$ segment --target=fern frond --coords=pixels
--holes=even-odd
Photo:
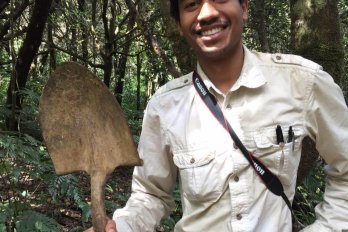
[[[37,212],[35,211],[29,210],[22,212],[21,215],[20,214],[16,223],[16,228],[17,232],[26,232],[30,231],[35,232],[62,232],[64,228],[53,219],[43,214]]]

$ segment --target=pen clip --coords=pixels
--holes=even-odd
[[[291,141],[292,145],[292,150],[294,151],[295,140],[295,136],[294,132],[291,125],[290,127],[289,125],[288,136],[288,143],[290,143]]]

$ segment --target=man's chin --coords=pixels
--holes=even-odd
[[[226,49],[218,48],[210,48],[208,49],[201,50],[197,53],[197,57],[199,58],[215,60],[218,60],[226,58],[228,55],[228,51],[227,53]]]

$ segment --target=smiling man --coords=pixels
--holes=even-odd
[[[216,80],[212,80],[217,87],[224,92],[228,90],[234,83],[239,76],[243,65],[243,53],[242,38],[243,26],[248,17],[248,1],[227,1],[223,0],[213,1],[196,1],[182,0],[179,5],[177,20],[180,32],[186,39],[193,48],[195,52],[200,65],[208,77],[214,74]]]
[[[182,35],[194,49],[198,62],[196,70],[161,87],[149,102],[146,111],[138,151],[145,165],[135,168],[132,185],[132,194],[125,207],[117,210],[108,224],[110,231],[116,230],[115,221],[119,232],[134,231],[153,231],[155,226],[174,209],[174,202],[171,194],[179,177],[183,215],[175,227],[176,232],[199,232],[234,231],[281,232],[292,231],[291,204],[295,193],[296,177],[301,155],[301,145],[304,137],[309,136],[317,143],[316,147],[327,164],[326,170],[327,176],[324,200],[316,206],[317,221],[302,231],[347,231],[348,224],[348,111],[341,91],[330,76],[319,65],[298,56],[279,54],[267,54],[252,52],[242,44],[243,25],[248,18],[248,0],[171,0],[171,11]]]

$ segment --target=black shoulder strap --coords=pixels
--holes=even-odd
[[[291,211],[292,211],[291,203],[285,194],[283,187],[279,179],[259,160],[248,151],[232,128],[228,122],[225,118],[221,109],[217,103],[215,96],[210,93],[201,78],[196,71],[193,74],[193,83],[196,89],[200,96],[212,113],[220,123],[229,133],[235,144],[240,150],[261,179],[269,190],[276,195],[281,196]]]

